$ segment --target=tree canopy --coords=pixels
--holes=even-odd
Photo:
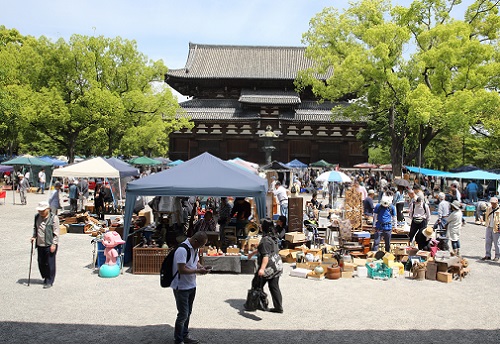
[[[113,38],[73,35],[68,42],[62,39],[53,42],[42,36],[38,39],[28,36],[22,36],[18,31],[0,26],[0,58],[3,63],[0,72],[0,148],[10,154],[18,151],[33,153],[66,153],[71,163],[77,153],[85,155],[125,155],[140,154],[161,156],[168,152],[168,135],[173,131],[193,125],[188,119],[174,117],[180,108],[170,89],[162,86],[167,67],[160,61],[152,61],[138,51],[135,41]]]
[[[370,147],[380,146],[390,148],[391,161],[395,175],[401,175],[402,159],[405,165],[416,159],[432,142],[439,143],[438,139],[444,139],[450,145],[465,136],[472,137],[482,134],[496,144],[500,134],[499,57],[499,42],[500,18],[498,14],[499,1],[477,0],[467,8],[463,19],[451,18],[451,12],[461,1],[453,0],[414,0],[409,7],[394,6],[387,0],[365,0],[354,3],[342,13],[333,8],[327,8],[310,20],[310,29],[302,38],[307,47],[307,55],[316,63],[316,67],[300,73],[295,85],[300,89],[310,86],[315,94],[326,100],[350,99],[350,107],[334,110],[333,115],[346,116],[354,120],[365,119],[368,126],[361,136]],[[315,79],[315,72],[325,73],[330,68],[334,73],[325,81]]]

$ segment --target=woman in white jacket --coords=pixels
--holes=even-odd
[[[455,200],[450,204],[451,212],[448,217],[446,221],[447,233],[448,237],[451,242],[453,251],[453,255],[460,256],[460,241],[459,241],[462,224],[462,217],[463,215],[460,206],[460,201]]]

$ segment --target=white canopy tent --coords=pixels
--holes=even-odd
[[[67,167],[55,169],[52,174],[51,185],[52,188],[52,181],[54,177],[69,177],[84,178],[88,177],[93,178],[118,178],[119,187],[121,187],[120,171],[114,167],[101,157],[97,157],[95,158],[89,159],[78,163],[67,166]],[[122,201],[121,189],[120,190],[120,201]]]

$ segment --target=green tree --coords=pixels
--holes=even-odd
[[[368,146],[380,145],[390,148],[392,167],[396,175],[401,174],[401,159],[403,155],[405,164],[415,160],[438,135],[462,133],[471,126],[480,125],[494,133],[498,127],[499,104],[498,85],[498,35],[500,24],[498,13],[498,2],[478,0],[467,9],[464,20],[451,19],[450,13],[459,0],[416,0],[407,8],[400,6],[393,7],[387,0],[365,0],[353,4],[343,13],[331,8],[326,9],[311,20],[309,30],[303,37],[308,56],[316,62],[316,68],[301,72],[296,82],[298,88],[312,87],[313,92],[322,98],[330,100],[349,99],[352,106],[332,112],[358,120],[364,116],[368,125],[362,136]],[[330,70],[334,72],[325,82],[316,78],[318,73],[322,74]]]
[[[162,61],[151,61],[138,51],[135,42],[119,38],[90,37],[73,34],[68,43],[61,39],[54,43],[43,37],[39,39],[37,50],[43,62],[43,67],[32,81],[34,92],[31,97],[31,101],[24,109],[24,115],[29,125],[47,141],[53,142],[58,148],[66,150],[70,163],[74,159],[77,150],[82,153],[96,155],[116,155],[119,148],[128,149],[130,138],[125,135],[132,134],[139,138],[152,136],[149,132],[145,135],[141,119],[146,118],[161,120],[152,126],[157,131],[156,136],[160,142],[167,143],[168,131],[176,128],[178,123],[184,126],[189,125],[185,120],[179,121],[173,117],[179,108],[177,101],[169,91],[154,92],[152,86],[154,82],[163,81],[164,72],[168,71]],[[158,150],[167,151],[165,146]]]

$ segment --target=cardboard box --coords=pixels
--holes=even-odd
[[[313,269],[321,265],[321,262],[307,262],[303,263],[297,263],[296,266],[297,268],[301,268],[311,270],[315,270]]]
[[[437,275],[437,280],[441,282],[448,283],[450,283],[452,280],[452,274],[447,272],[438,272]]]
[[[416,254],[416,256],[418,256],[424,259],[424,260],[428,260],[431,256],[431,252],[422,250],[419,250]]]
[[[240,253],[240,249],[238,248],[228,247],[226,251],[226,253],[232,254],[235,253],[233,254],[238,254]]]
[[[58,234],[63,235],[67,233],[67,229],[66,225],[62,224],[61,226],[60,224],[60,233]]]
[[[309,249],[305,251],[305,255],[310,254],[312,254],[314,256],[314,260],[318,260],[321,261],[322,259],[322,250],[320,249]]]
[[[425,278],[429,280],[435,280],[437,279],[438,265],[434,262],[428,262],[427,265],[426,269],[426,273]]]
[[[296,257],[297,251],[296,251],[292,249],[284,249],[279,251],[279,255],[281,256],[283,262],[287,263],[291,263],[296,262]]]
[[[323,280],[325,277],[324,273],[319,275],[317,274],[313,271],[314,272],[310,272],[307,274],[307,278],[310,279],[319,280]]]
[[[344,263],[342,268],[342,272],[353,272],[355,270],[356,266],[356,264],[354,263]]]
[[[385,253],[385,255],[383,257],[383,262],[388,268],[392,268],[394,265],[395,256],[393,254],[389,253]]]
[[[322,260],[325,262],[332,262],[330,261],[335,260],[336,262],[335,255],[333,254],[322,254]]]
[[[293,243],[305,242],[306,241],[306,237],[304,233],[302,232],[287,232],[289,233],[285,233],[285,240],[290,242]]]
[[[367,262],[367,260],[366,259],[358,258],[353,258],[353,263],[357,266],[365,266]]]
[[[331,268],[339,266],[337,260],[333,259],[335,260],[327,261],[323,261],[321,264],[321,265],[325,270],[326,271],[329,267]]]
[[[344,278],[352,278],[353,276],[353,271],[342,271],[341,273],[341,277]]]
[[[400,246],[396,246],[394,250],[394,254],[398,256],[401,256],[408,255],[407,252],[406,247]]]
[[[94,212],[94,204],[86,204],[84,208],[84,210],[92,213]]]

